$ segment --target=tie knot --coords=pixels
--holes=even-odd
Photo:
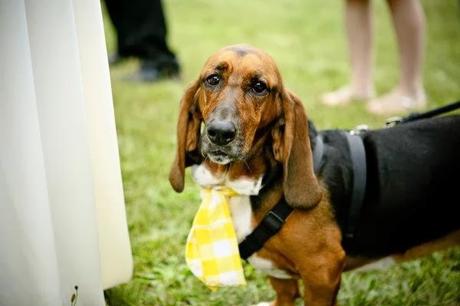
[[[231,188],[224,186],[214,186],[212,187],[202,188],[202,192],[206,194],[210,194],[213,192],[215,192],[227,197],[231,197],[237,195],[238,193],[234,190]]]

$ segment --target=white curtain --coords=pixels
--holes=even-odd
[[[71,305],[71,296],[77,294],[75,305],[104,305],[103,289],[128,281],[132,272],[132,260],[125,213],[113,108],[100,2],[96,0],[0,0],[0,305]]]

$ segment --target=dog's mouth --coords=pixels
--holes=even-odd
[[[208,159],[213,162],[221,165],[225,165],[245,158],[243,151],[242,143],[242,139],[238,137],[231,142],[227,144],[223,145],[219,145],[212,143],[209,139],[206,134],[202,135],[200,138],[200,150],[203,157]]]
[[[217,150],[211,150],[206,153],[207,157],[212,161],[218,164],[224,165],[229,163],[235,160],[232,156],[223,150],[219,149],[215,149]]]

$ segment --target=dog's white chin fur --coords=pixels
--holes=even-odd
[[[231,159],[227,157],[223,157],[219,156],[215,157],[210,155],[208,155],[209,159],[213,162],[221,165],[225,165],[231,162],[232,161]]]

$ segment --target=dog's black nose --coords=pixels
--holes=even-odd
[[[209,140],[213,143],[217,145],[225,145],[231,142],[235,138],[236,134],[236,130],[235,126],[231,121],[225,120],[214,120],[207,125],[207,133]]]

